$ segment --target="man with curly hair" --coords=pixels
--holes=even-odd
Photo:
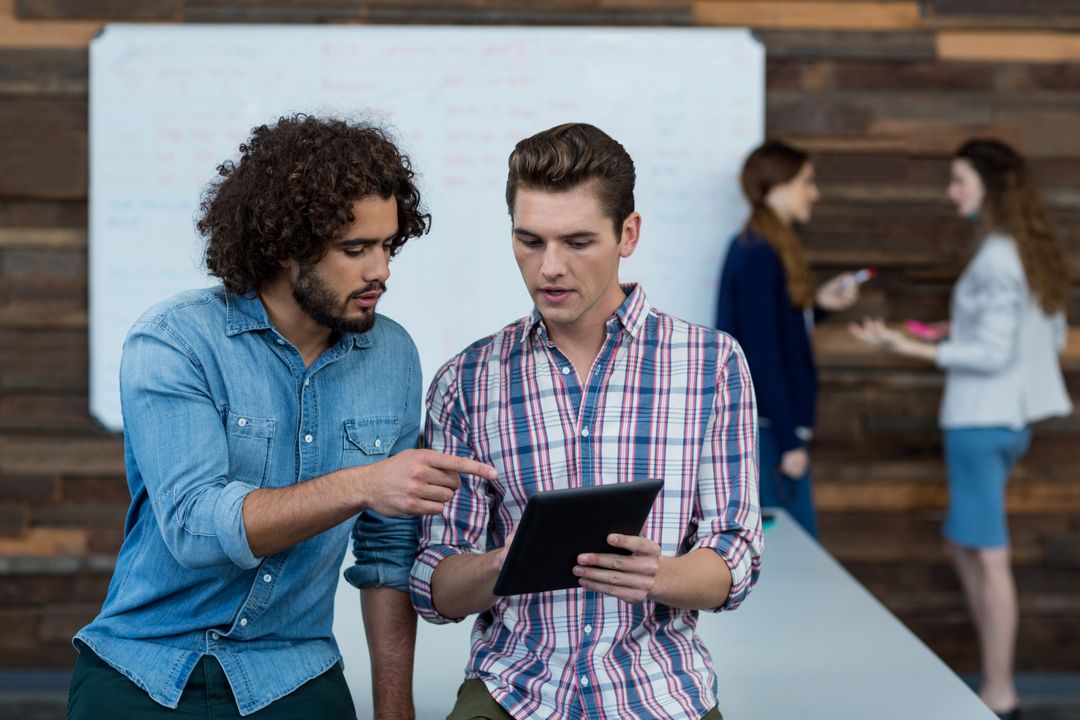
[[[475,461],[418,448],[421,374],[416,348],[402,327],[374,312],[389,275],[389,260],[407,241],[428,229],[409,161],[378,127],[299,115],[254,130],[236,162],[225,162],[204,197],[197,228],[207,240],[206,264],[221,286],[182,293],[150,309],[135,323],[125,342],[120,375],[127,477],[132,499],[116,569],[102,611],[73,641],[80,654],[71,680],[69,719],[170,717],[355,718],[331,627],[337,575],[351,532],[357,561],[345,575],[361,592],[372,669],[376,717],[410,717],[415,618],[406,590],[416,541],[416,515],[438,513],[457,487],[461,471],[495,479],[494,470]]]

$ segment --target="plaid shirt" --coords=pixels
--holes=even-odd
[[[426,438],[430,448],[491,463],[500,472],[497,483],[467,475],[442,514],[423,519],[419,554],[409,580],[413,601],[423,618],[438,623],[456,620],[440,616],[432,601],[430,581],[438,562],[455,553],[479,553],[499,547],[520,519],[529,496],[539,491],[658,478],[666,482],[642,533],[659,544],[665,556],[681,555],[699,547],[713,548],[730,568],[733,586],[723,609],[737,608],[757,580],[763,546],[758,505],[755,400],[750,374],[740,348],[730,336],[685,322],[652,309],[639,286],[627,286],[627,298],[606,325],[606,339],[583,386],[568,359],[551,343],[538,311],[467,348],[441,368],[429,390]],[[708,651],[695,633],[697,613],[646,601],[636,605],[581,588],[501,598],[476,621],[466,676],[483,680],[494,699],[516,718],[699,718],[716,705],[716,678]]]

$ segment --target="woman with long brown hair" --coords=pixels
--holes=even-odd
[[[760,496],[762,506],[784,506],[811,535],[818,536],[807,448],[814,421],[817,390],[817,374],[810,341],[813,323],[827,311],[845,309],[857,300],[857,285],[850,274],[840,275],[816,289],[795,226],[809,221],[819,195],[809,154],[782,142],[770,141],[757,148],[746,159],[740,177],[742,190],[752,209],[747,223],[730,244],[721,279],[716,320],[717,327],[735,337],[745,351],[758,399],[759,429]]]
[[[1005,507],[1005,484],[1010,471],[1029,446],[1032,422],[1069,413],[1072,408],[1057,359],[1067,339],[1063,308],[1068,281],[1063,248],[1047,218],[1023,158],[1007,144],[991,139],[974,139],[961,146],[952,161],[948,195],[960,215],[973,221],[981,239],[978,248],[953,290],[948,338],[938,344],[917,341],[886,327],[880,319],[850,326],[856,337],[902,355],[930,360],[947,372],[940,416],[949,484],[949,504],[943,530],[946,552],[956,568],[972,614],[980,645],[982,670],[981,698],[1002,718],[1018,718],[1018,699],[1012,675],[1018,615],[1015,585],[1011,569]]]

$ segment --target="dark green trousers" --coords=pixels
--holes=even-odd
[[[157,703],[147,693],[106,663],[88,648],[83,646],[72,675],[68,705],[68,720],[238,720],[241,716],[224,672],[215,657],[204,656],[193,671],[183,692],[177,709],[173,710]],[[350,693],[339,664],[259,711],[243,717],[247,720],[355,720],[356,716]]]
[[[456,703],[447,720],[515,720],[491,696],[485,684],[480,679],[469,679],[464,682],[459,689]],[[714,707],[700,720],[723,720],[722,716],[718,709]]]

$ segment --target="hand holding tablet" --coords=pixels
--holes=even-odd
[[[661,548],[658,543],[647,537],[616,534],[608,535],[609,545],[614,546],[605,553],[584,553],[578,556],[579,565],[575,566],[574,571],[582,587],[611,596],[631,604],[640,603],[647,599],[654,588],[660,565]]]

